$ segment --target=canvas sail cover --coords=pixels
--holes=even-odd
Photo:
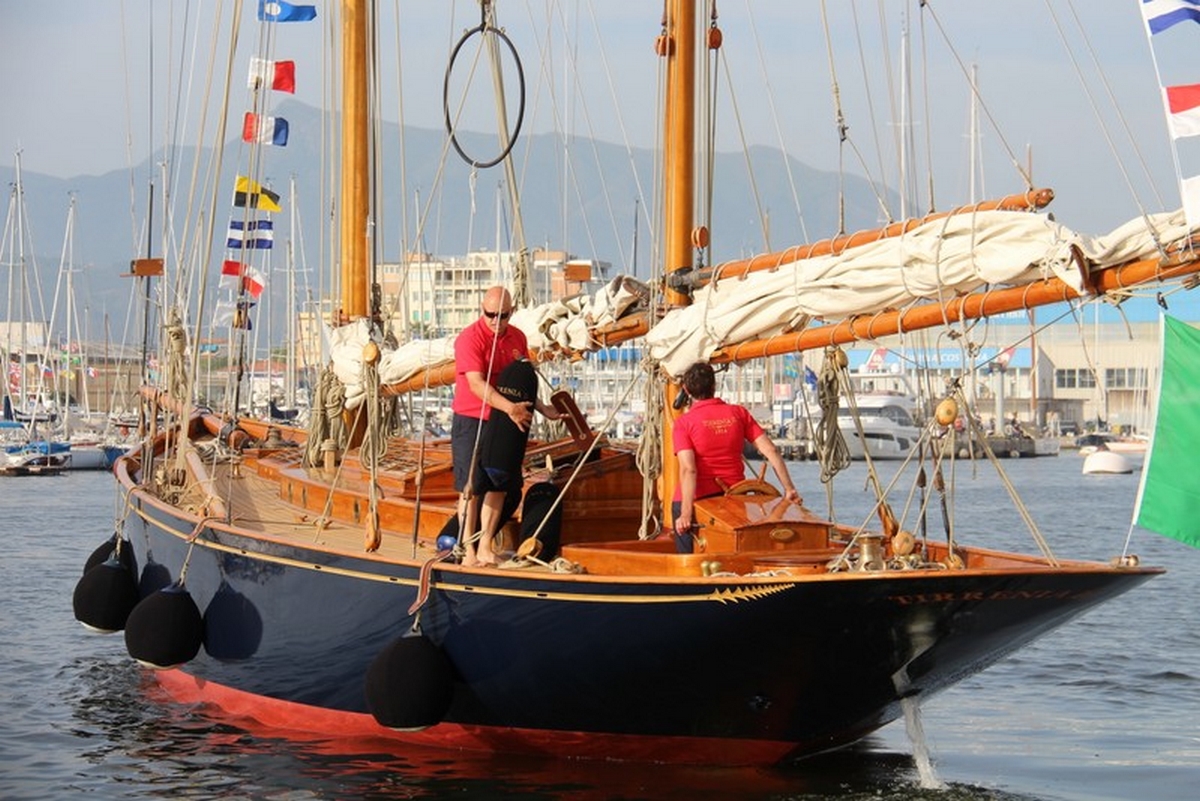
[[[1090,236],[1065,228],[1047,215],[1026,212],[988,211],[950,216],[920,225],[902,236],[884,239],[829,255],[780,264],[777,269],[712,282],[695,293],[692,305],[671,311],[645,337],[652,355],[669,375],[678,376],[693,362],[704,360],[721,347],[805,328],[810,320],[836,321],[922,302],[943,301],[983,288],[1023,285],[1054,275],[1082,294],[1082,278],[1069,258],[1072,245],[1079,249],[1093,270],[1144,258],[1156,258],[1162,243],[1176,242],[1190,234],[1182,211],[1136,218],[1103,236]]]
[[[1196,479],[1196,455],[1200,442],[1200,330],[1165,314],[1162,318],[1162,362],[1156,421],[1151,447],[1145,463],[1133,519],[1137,525],[1200,548],[1200,483]]]

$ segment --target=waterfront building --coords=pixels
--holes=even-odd
[[[385,262],[378,266],[381,305],[385,322],[401,341],[410,338],[438,338],[455,334],[477,319],[483,293],[492,285],[511,285],[519,254],[511,251],[478,250],[462,256],[438,256],[428,253],[412,253],[402,262]],[[611,266],[608,262],[577,257],[564,251],[536,249],[527,255],[533,303],[537,304],[581,294],[592,294],[610,279]],[[321,354],[320,321],[329,320],[334,311],[329,301],[309,304],[300,314],[297,334],[305,354]]]
[[[1017,347],[1005,348],[985,344],[969,359],[957,342],[930,343],[917,337],[895,337],[847,348],[851,370],[863,367],[880,346],[887,348],[882,369],[908,372],[923,396],[934,401],[945,393],[946,381],[958,379],[983,419],[1016,417],[1022,423],[1065,435],[1100,426],[1128,433],[1146,433],[1153,422],[1159,367],[1160,335],[1158,322],[1073,323],[1063,322],[1036,330]],[[1005,325],[990,338],[994,341],[1016,339],[1012,325]],[[820,353],[805,356],[812,370],[820,368]],[[968,360],[974,369],[963,368]]]

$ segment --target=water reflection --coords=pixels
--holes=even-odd
[[[180,705],[167,698],[148,671],[132,670],[127,660],[82,659],[73,664],[68,702],[74,710],[72,736],[90,745],[77,756],[90,766],[71,780],[70,789],[90,793],[115,784],[136,786],[134,794],[161,797],[355,798],[564,799],[587,801],[606,799],[874,799],[996,799],[1017,797],[960,785],[937,791],[919,788],[912,756],[881,750],[873,739],[850,749],[769,769],[650,765],[454,752],[399,744],[384,738],[328,738],[265,728],[248,719],[216,718],[203,708]]]
[[[399,798],[514,799],[838,799],[842,801],[925,801],[1132,798],[1192,799],[1195,795],[1200,748],[1195,721],[1200,695],[1200,630],[1189,621],[1200,587],[1200,550],[1146,534],[1135,541],[1144,563],[1167,565],[1169,572],[922,705],[934,765],[947,790],[921,790],[904,728],[893,725],[855,749],[770,770],[694,768],[560,761],[423,750],[379,740],[336,741],[290,737],[170,701],[127,655],[121,635],[89,635],[71,616],[71,592],[89,551],[112,530],[97,510],[112,502],[111,478],[83,473],[61,478],[70,491],[48,496],[36,507],[14,493],[0,492],[0,530],[8,547],[0,565],[0,684],[6,692],[5,716],[0,719],[0,797],[7,801],[81,797],[114,798],[394,799]],[[1077,463],[1061,458],[1008,465],[1042,490],[1025,498],[1061,556],[1108,556],[1123,542],[1136,481],[1125,494],[1082,481]],[[968,510],[988,513],[980,524],[965,513],[957,519],[964,535],[979,544],[999,544],[980,535],[1000,533],[1017,545],[1029,539],[1020,522],[998,519],[1002,494],[965,481],[958,488]],[[821,487],[807,463],[795,463],[800,487]],[[77,534],[70,539],[45,536],[46,522]],[[1039,795],[1016,795],[965,783],[980,782]],[[844,691],[831,676],[829,692]]]

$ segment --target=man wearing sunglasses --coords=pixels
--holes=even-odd
[[[459,516],[465,544],[464,566],[496,564],[493,538],[502,523],[506,504],[514,510],[520,494],[506,503],[507,492],[487,492],[482,498],[482,510],[471,496],[472,474],[476,467],[479,430],[492,413],[506,414],[520,430],[527,432],[532,422],[534,407],[548,419],[559,420],[559,412],[539,399],[534,402],[513,402],[496,389],[495,382],[503,370],[515,361],[528,357],[527,338],[521,330],[509,324],[513,306],[510,293],[502,286],[493,286],[485,292],[479,319],[461,332],[455,342],[456,375],[451,434],[455,489],[460,492]],[[483,532],[477,544],[469,537],[482,526]]]

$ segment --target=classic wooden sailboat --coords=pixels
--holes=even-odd
[[[558,399],[573,420],[569,436],[530,443],[525,459],[526,499],[508,533],[517,557],[500,569],[457,565],[440,537],[456,506],[447,441],[391,437],[379,424],[388,396],[453,380],[445,349],[417,343],[419,370],[392,370],[376,344],[368,284],[369,185],[347,179],[340,203],[344,374],[358,378],[347,446],[319,428],[305,432],[194,410],[188,393],[148,391],[149,421],[166,418],[115,470],[125,509],[114,542],[103,545],[76,590],[76,616],[95,629],[124,629],[130,650],[171,694],[284,728],[371,735],[456,748],[675,762],[766,763],[850,744],[900,716],[903,706],[975,674],[1039,636],[1162,572],[1128,557],[1110,564],[1059,558],[1038,538],[1039,553],[1018,553],[962,542],[951,528],[943,539],[912,536],[883,504],[879,532],[838,525],[755,479],[697,503],[703,541],[694,553],[680,554],[669,537],[650,537],[636,453],[609,443],[577,420],[569,400]],[[664,300],[591,322],[588,340],[607,344],[649,334],[668,443],[677,374],[697,357],[719,364],[822,347],[1181,277],[1200,271],[1189,229],[1174,215],[1138,245],[1090,253],[1037,213],[1051,193],[1032,190],[1003,200],[739,262],[701,268],[694,263],[692,75],[698,41],[711,41],[711,29],[690,0],[670,0],[659,50],[667,65],[666,232]],[[921,299],[867,292],[869,303],[836,315],[771,284],[854,259],[866,250],[912,239],[924,227],[945,249],[941,272],[949,277],[954,245],[973,260],[1009,258],[1012,276],[989,284],[973,275]],[[346,0],[342,5],[346,71],[343,176],[370,175],[366,52],[371,16],[367,0]],[[773,299],[782,317],[732,320],[712,342],[717,308],[745,309],[739,289]],[[1057,277],[1034,267],[1047,243],[1066,243],[1066,269]],[[657,497],[669,497],[675,477],[667,446]],[[982,240],[987,223],[1015,233]],[[928,429],[946,435],[949,420],[940,413]],[[541,355],[566,348],[541,338]]]

